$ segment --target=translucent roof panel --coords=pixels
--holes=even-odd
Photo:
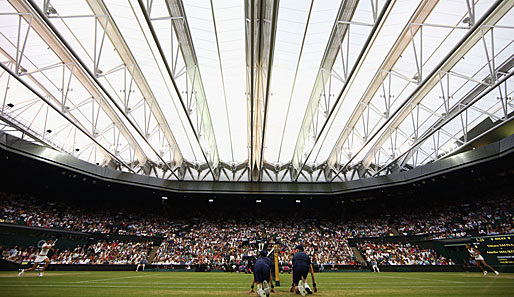
[[[247,65],[249,33],[245,10],[250,2],[237,0],[156,0],[152,1],[80,0],[54,0],[48,1],[0,0],[0,62],[4,68],[0,74],[0,92],[5,97],[0,108],[0,130],[19,136],[24,134],[32,141],[98,165],[168,179],[193,180],[249,181],[249,156],[257,150],[250,148],[250,135],[260,135],[261,125],[251,126],[249,67],[267,70],[267,65]],[[511,75],[514,67],[514,2],[489,0],[391,1],[373,1],[255,0],[266,16],[254,23],[263,28],[254,53],[262,62],[272,58],[268,93],[267,104],[263,158],[258,181],[340,181],[388,173],[390,169],[405,170],[435,161],[473,142],[475,138],[510,120],[513,112]],[[278,2],[276,17],[271,12]],[[276,24],[275,35],[269,24]],[[346,174],[354,170],[364,174]],[[273,52],[266,52],[271,43]]]
[[[340,4],[334,1],[315,1],[310,12],[310,21],[306,23],[312,1],[281,1],[278,18],[277,39],[271,88],[272,97],[270,97],[267,135],[265,156],[268,161],[273,162],[285,163],[290,161],[302,119],[317,72]]]
[[[244,5],[239,1],[212,1],[213,6],[207,1],[185,1],[184,5],[202,75],[209,105],[213,118],[213,123],[217,138],[219,138],[218,145],[220,149],[220,158],[227,162],[243,162],[247,157],[246,99],[245,58]]]

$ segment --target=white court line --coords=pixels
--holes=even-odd
[[[388,276],[382,275],[378,277],[387,278],[393,278],[411,280],[418,280],[435,281],[443,282],[456,283],[468,283],[466,282],[454,281],[448,280],[432,279],[422,278],[406,277],[392,276]]]
[[[101,282],[105,281],[121,279],[133,278],[146,277],[151,275],[136,275],[138,276],[134,276],[120,277],[114,278],[98,279],[92,280],[78,281],[75,283],[84,283],[97,282]]]
[[[160,276],[170,276],[177,277],[190,278],[192,274],[197,276],[201,275],[203,279],[204,278],[225,278],[229,275],[241,277],[253,277],[253,274],[242,274],[238,275],[234,274],[221,275],[210,274],[212,275],[201,273],[203,272],[193,272],[185,274],[177,274],[181,272],[157,272],[159,273],[153,272],[144,272],[140,274],[144,274]]]
[[[73,285],[63,285],[41,284],[6,284],[1,287],[49,287],[84,288],[148,288],[151,286],[133,285],[112,285],[112,286],[100,284],[87,284],[81,285],[77,284]],[[227,287],[221,286],[158,286],[153,289],[202,289],[206,288],[215,289],[223,289]],[[474,288],[490,288],[492,287],[489,285],[453,286],[447,285],[427,285],[423,286],[415,286],[415,288],[454,288],[458,287],[461,288],[465,287]],[[367,288],[376,289],[376,286],[341,286],[339,287],[329,287],[326,289],[354,289]],[[494,285],[494,288],[514,288],[514,284],[512,285]],[[405,286],[397,287],[393,287],[396,289],[412,289],[413,287],[407,283]],[[246,289],[248,286],[239,286],[237,287],[230,287],[230,289],[238,289],[236,288]]]
[[[91,274],[95,272],[91,271],[87,272],[82,272],[64,271],[57,271],[53,270],[55,271],[45,271],[45,274],[50,275],[60,275],[58,276],[65,275],[76,275],[87,274]]]
[[[179,285],[198,285],[198,282],[144,282],[146,283],[135,284],[136,285],[145,285],[149,286],[154,285],[166,285],[170,286]],[[425,284],[429,285],[434,283],[423,281],[409,281],[407,282],[397,282],[375,283],[368,283],[368,285],[385,286],[383,285],[394,284],[404,285],[417,284]],[[227,283],[225,282],[221,284],[217,282],[216,283],[208,282],[202,282],[202,284],[209,285],[230,286],[234,286],[241,285],[241,283]],[[354,285],[354,283],[348,282],[333,282],[335,283],[318,282],[318,284],[322,285]],[[133,282],[110,282],[106,281],[99,285],[103,285],[123,285],[134,284]],[[45,282],[36,284],[61,284],[65,285],[68,284],[72,285],[80,282]],[[462,284],[481,284],[485,285],[489,283],[479,282],[462,282]],[[0,288],[4,285],[0,283]],[[79,283],[85,283],[83,281]]]

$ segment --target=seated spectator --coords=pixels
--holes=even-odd
[[[142,254],[148,255],[153,245],[152,241],[140,242],[99,241],[88,246],[78,246],[73,249],[67,249],[61,250],[57,249],[51,257],[51,264],[138,264]],[[8,252],[16,250],[7,259],[13,262],[31,261],[35,259],[37,255],[38,249],[20,249],[13,246]],[[1,252],[4,256],[4,251],[9,249],[8,248]]]
[[[452,261],[438,255],[434,250],[421,248],[416,245],[408,243],[377,243],[366,241],[367,242],[362,242],[357,245],[359,250],[368,263],[376,262],[380,265],[455,265]]]

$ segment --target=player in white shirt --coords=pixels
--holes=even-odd
[[[485,277],[487,275],[487,271],[479,264],[484,264],[482,265],[489,268],[497,275],[499,275],[499,272],[495,270],[489,265],[486,263],[483,257],[478,250],[468,244],[466,244],[466,249],[467,249],[470,256],[472,258],[475,260],[477,266],[483,271]]]
[[[19,272],[18,276],[20,276],[24,274],[24,272],[33,271],[37,268],[38,264],[42,262],[45,262],[45,266],[43,268],[39,273],[39,277],[42,277],[44,272],[50,263],[50,261],[47,255],[50,250],[53,250],[53,247],[56,243],[51,241],[53,240],[47,240],[42,246],[40,251],[37,256],[34,264],[32,268],[27,269],[23,269]]]
[[[140,267],[142,267],[142,271],[144,271],[147,261],[146,256],[147,255],[143,254],[140,259],[139,263],[136,268],[136,272],[138,271]]]

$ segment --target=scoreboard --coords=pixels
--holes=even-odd
[[[514,234],[507,235],[501,235],[495,236],[479,237],[475,239],[474,245],[481,253],[484,258],[489,264],[498,265],[514,265]]]

